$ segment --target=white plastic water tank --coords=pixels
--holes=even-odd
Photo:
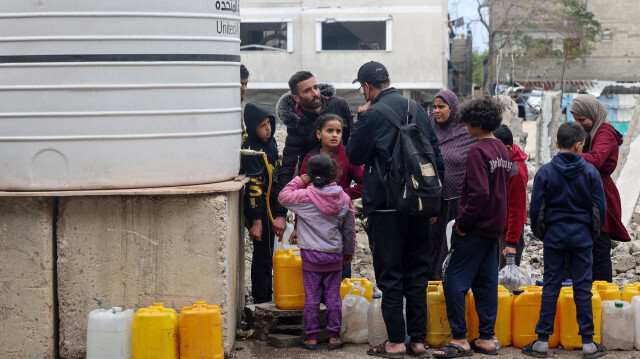
[[[231,179],[238,173],[241,136],[239,74],[239,1],[191,0],[120,0],[98,1],[74,0],[46,0],[42,1],[5,1],[0,8],[0,190],[29,190],[101,189],[170,186],[217,182]]]

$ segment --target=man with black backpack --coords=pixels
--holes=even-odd
[[[353,127],[346,151],[348,158],[353,165],[365,165],[362,196],[364,215],[367,219],[366,228],[373,257],[373,262],[377,285],[383,293],[382,310],[389,340],[379,346],[369,349],[368,354],[381,357],[402,358],[405,353],[414,356],[427,357],[424,342],[426,334],[426,296],[428,257],[428,229],[430,217],[438,214],[441,191],[441,182],[444,177],[444,166],[437,139],[424,109],[411,100],[400,95],[390,84],[389,75],[385,66],[372,60],[360,67],[356,80],[361,86],[359,91],[363,94],[367,103],[359,108],[358,120]],[[406,298],[406,335],[410,336],[410,345],[405,346],[405,325],[403,317],[403,297]]]

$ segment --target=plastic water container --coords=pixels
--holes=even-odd
[[[465,323],[467,328],[467,332],[466,337],[469,342],[474,339],[479,337],[479,319],[475,307],[475,302],[473,293],[470,289],[465,296]]]
[[[542,287],[537,286],[529,286],[518,289],[513,292],[512,309],[512,345],[519,349],[537,339],[537,335],[535,332],[535,328],[539,319],[541,304]],[[554,332],[549,338],[549,347],[553,348],[558,345],[560,328],[559,321],[559,310],[557,310],[554,325]]]
[[[511,345],[511,332],[512,322],[511,318],[512,314],[512,300],[510,292],[503,286],[499,285],[497,289],[498,293],[498,305],[494,332],[495,330],[495,336],[502,347]],[[465,311],[465,318],[467,322],[467,340],[469,341],[479,337],[479,320],[475,305],[475,298],[470,290],[465,299],[466,306]]]
[[[617,285],[613,283],[609,283],[605,281],[593,281],[593,288],[597,290],[601,298],[602,302],[607,301],[613,301],[621,299],[621,295],[620,290]]]
[[[274,235],[273,241],[274,245],[274,252],[278,250],[296,249],[299,248],[296,244],[290,244],[289,239],[294,229],[293,224],[287,223],[283,235],[282,242],[278,236]]]
[[[132,325],[133,347],[133,359],[179,359],[178,327],[178,320],[176,310],[164,307],[163,303],[155,303],[147,308],[140,308],[134,315]]]
[[[561,311],[560,316],[560,344],[566,349],[570,350],[582,347],[581,337],[578,333],[579,329],[576,317],[576,309],[572,287],[565,287],[561,289],[559,297]],[[600,296],[596,290],[592,288],[592,305],[594,329],[594,334],[593,338],[594,342],[601,343],[601,315],[602,309]]]
[[[445,298],[442,285],[434,284],[430,281],[427,290],[427,341],[431,347],[442,347],[451,341],[452,337],[451,330],[447,315]]]
[[[631,304],[634,315],[634,325],[635,329],[634,344],[635,349],[639,349],[640,351],[640,296],[632,297]]]
[[[179,324],[180,359],[199,359],[203,358],[212,359],[224,359],[222,319],[219,307],[214,305],[207,305],[205,301],[196,301],[194,306],[183,307],[180,313]]]
[[[386,325],[383,318],[381,309],[382,293],[375,286],[372,298],[372,300],[369,308],[367,317],[368,327],[369,345],[376,346],[384,342],[389,338],[387,336]]]
[[[361,344],[362,343],[367,343],[369,339],[367,318],[370,305],[370,303],[364,296],[365,288],[355,286],[345,297],[342,303],[342,330],[345,342]],[[357,288],[359,290],[359,294],[354,294]]]
[[[130,359],[132,356],[132,332],[131,327],[134,314],[133,309],[123,310],[120,306],[107,309],[102,308],[93,310],[88,314],[87,337],[87,359]]]
[[[372,297],[373,291],[374,286],[372,282],[366,279],[362,278],[346,278],[341,282],[340,291],[340,295],[342,300],[355,286],[359,287],[364,288],[364,297],[370,302],[372,301]],[[360,293],[357,290],[355,293],[356,294]]]
[[[496,318],[495,335],[502,347],[511,345],[511,340],[512,322],[511,318],[512,314],[512,300],[511,293],[503,286],[498,285],[498,309]]]
[[[562,282],[562,287],[568,287],[572,286],[572,279],[568,279],[568,280]],[[542,280],[538,279],[535,282],[535,286],[538,286],[543,287],[544,284]]]
[[[302,260],[299,254],[300,249],[288,249],[286,250],[276,250],[273,259],[273,292],[274,302],[277,307],[281,309],[304,309],[305,295],[302,274]]]
[[[609,350],[630,350],[634,348],[635,330],[635,319],[633,310],[630,303],[622,301],[602,301],[602,344]]]
[[[640,283],[632,283],[634,284],[630,284],[624,285],[622,292],[621,299],[624,301],[631,302],[632,298],[636,296],[640,295]]]
[[[506,255],[506,263],[505,267],[500,270],[498,274],[498,284],[503,286],[510,292],[523,286],[527,286],[531,284],[531,278],[527,275],[525,271],[518,267],[515,263],[515,255],[511,254]]]
[[[100,1],[67,0],[63,1],[4,1],[1,9],[2,57],[0,109],[0,189],[20,191],[154,187],[199,184],[231,180],[238,174],[240,159],[241,125],[239,69],[240,61],[240,12],[237,6],[220,6],[221,1],[136,1],[118,0]]]

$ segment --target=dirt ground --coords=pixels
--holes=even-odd
[[[281,349],[275,348],[262,341],[248,339],[250,340],[237,340],[234,350],[230,356],[235,359],[268,358],[314,359],[319,358],[374,358],[366,354],[366,352],[369,346],[365,344],[347,344],[343,349],[333,351],[323,350],[309,351],[300,347]],[[583,358],[582,351],[577,350],[550,349],[549,358]],[[640,358],[640,351],[610,351],[604,358],[634,359]],[[519,348],[512,347],[500,348],[499,358],[532,358],[521,353]],[[477,354],[473,357],[484,358],[497,358],[494,356]],[[429,354],[438,349],[428,349]],[[405,354],[405,358],[411,358],[411,357]]]

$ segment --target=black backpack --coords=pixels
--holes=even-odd
[[[430,143],[420,130],[415,122],[417,106],[415,101],[408,99],[408,108],[406,124],[405,125],[399,115],[388,106],[379,102],[369,108],[380,113],[399,129],[391,157],[383,168],[376,157],[376,166],[380,180],[385,189],[387,204],[399,212],[414,216],[431,217],[437,217],[440,211],[442,191],[441,183],[437,173],[436,156]],[[385,173],[381,173],[384,167]]]

